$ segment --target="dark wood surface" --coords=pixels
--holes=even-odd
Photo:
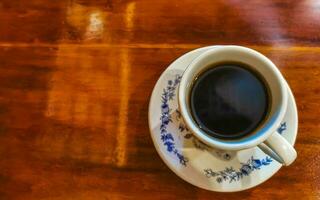
[[[19,199],[23,200],[36,199],[64,200],[75,199],[237,199],[320,199],[320,66],[320,2],[316,0],[274,0],[270,1],[212,0],[90,0],[62,0],[58,1],[30,0],[1,0],[0,5],[0,200]],[[196,48],[216,44],[234,44],[248,46],[265,54],[278,66],[290,85],[296,98],[299,114],[299,132],[296,145],[299,157],[292,166],[283,168],[273,177],[258,187],[241,192],[226,194],[206,191],[195,187],[178,178],[162,161],[154,148],[149,132],[147,118],[149,97],[159,76],[173,60],[182,54]]]

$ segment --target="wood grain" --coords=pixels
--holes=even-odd
[[[296,1],[238,1],[182,0],[176,1],[154,0],[91,0],[44,1],[40,0],[17,1],[1,0],[0,6],[0,199],[56,199],[214,199],[320,199],[320,134],[319,130],[320,102],[320,4],[318,0]],[[265,54],[278,66],[290,85],[296,98],[299,112],[299,132],[296,145],[299,157],[292,166],[281,169],[276,175],[260,186],[241,192],[224,194],[211,192],[196,188],[177,177],[161,160],[155,150],[150,137],[147,121],[148,104],[150,95],[158,77],[172,61],[184,53],[196,48],[215,44],[235,44],[248,46]]]

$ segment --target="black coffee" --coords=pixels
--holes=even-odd
[[[254,131],[265,118],[267,114],[270,102],[269,101],[269,97],[268,88],[259,74],[248,69],[250,67],[237,63],[236,63],[214,65],[204,72],[200,74],[193,84],[190,97],[190,105],[193,117],[195,121],[208,135],[224,139],[235,139],[246,135]]]

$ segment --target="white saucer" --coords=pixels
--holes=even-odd
[[[186,128],[177,109],[176,92],[182,73],[192,60],[210,48],[219,48],[219,46],[211,46],[194,50],[182,56],[175,61],[166,69],[157,82],[154,88],[149,105],[149,126],[152,138],[157,151],[168,167],[180,177],[186,181],[198,187],[209,190],[223,192],[241,191],[258,185],[267,180],[281,168],[281,164],[271,158],[264,153],[257,147],[236,152],[227,152],[210,148],[205,145],[195,138]],[[297,126],[298,122],[296,104],[290,88],[288,87],[289,98],[287,112],[278,130],[291,144],[294,144],[297,134]]]

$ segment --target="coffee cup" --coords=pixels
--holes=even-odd
[[[266,153],[284,165],[290,165],[296,159],[297,153],[293,147],[284,137],[277,133],[277,129],[280,125],[286,112],[288,97],[287,86],[280,72],[273,62],[260,53],[252,49],[244,47],[231,45],[226,45],[206,51],[192,61],[183,73],[178,90],[178,103],[181,114],[189,130],[201,141],[213,148],[230,151],[238,151],[258,146]],[[203,126],[194,113],[193,104],[191,106],[193,92],[195,85],[203,73],[225,64],[223,63],[240,63],[246,66],[249,66],[250,70],[262,77],[263,81],[268,91],[268,104],[265,115],[259,122],[255,128],[244,134],[239,137],[220,137],[221,134],[214,134],[215,131],[209,132]],[[227,102],[227,108],[233,112],[228,112],[228,116],[232,118],[232,113],[236,112],[240,104],[246,101],[249,98],[243,98],[240,103],[236,98]],[[216,105],[221,107],[221,103],[211,105],[206,100],[206,105],[211,107],[208,111],[210,116],[219,117],[221,113],[210,113],[210,110],[215,109]],[[227,85],[231,88],[232,94],[236,93],[240,97],[242,90],[237,91],[236,87],[231,84]],[[230,121],[231,128],[236,121]],[[215,128],[215,121],[209,126]],[[255,114],[255,109],[247,113]],[[252,87],[244,89],[247,93]],[[216,120],[216,126],[221,125]],[[219,100],[214,100],[213,102],[219,102]],[[253,106],[253,109],[259,108]],[[208,93],[212,93],[211,89]],[[220,112],[221,108],[217,108]],[[225,97],[218,97],[223,99]],[[216,98],[211,96],[210,98]]]

